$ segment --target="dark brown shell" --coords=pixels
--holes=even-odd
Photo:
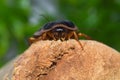
[[[72,22],[68,21],[53,21],[55,22],[50,22],[44,25],[41,29],[34,33],[33,37],[35,37],[35,38],[40,36],[45,32],[49,31],[57,27],[62,27],[70,30],[77,31],[77,28]]]

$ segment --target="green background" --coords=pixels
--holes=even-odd
[[[120,0],[57,0],[57,6],[58,16],[55,16],[51,14],[47,13],[41,15],[44,15],[42,19],[38,22],[40,23],[34,24],[34,25],[30,23],[29,18],[31,16],[32,10],[32,6],[30,2],[30,0],[0,0],[0,66],[1,66],[16,56],[25,51],[28,47],[28,43],[27,41],[30,36],[49,20],[50,21],[61,19],[61,20],[66,19],[71,21],[75,23],[79,28],[80,32],[84,33],[90,36],[94,40],[96,40],[106,44],[119,51],[120,51]],[[64,17],[62,16],[60,15],[64,15]]]

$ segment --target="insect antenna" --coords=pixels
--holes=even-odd
[[[39,16],[41,16],[48,22],[50,22],[50,20],[48,16],[42,14]]]

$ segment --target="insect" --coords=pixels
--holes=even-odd
[[[29,39],[30,44],[31,44],[37,41],[42,40],[56,40],[54,41],[58,40],[65,41],[66,40],[73,39],[77,40],[77,41],[80,45],[83,50],[83,47],[80,41],[79,42],[79,37],[83,36],[84,37],[88,39],[90,39],[90,37],[85,34],[76,32],[78,31],[78,29],[74,24],[73,22],[64,20],[65,21],[58,21],[50,22],[44,25],[41,29],[34,33],[35,34],[31,37]]]

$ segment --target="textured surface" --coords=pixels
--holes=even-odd
[[[84,48],[84,50],[82,50],[80,45],[79,45],[77,41],[73,40],[70,40],[66,41],[62,41],[64,42],[58,41],[39,41],[31,45],[20,57],[15,63],[14,71],[13,80],[120,80],[120,53],[111,48],[101,43],[95,41],[91,41],[85,40],[87,41],[81,41],[82,44]]]

